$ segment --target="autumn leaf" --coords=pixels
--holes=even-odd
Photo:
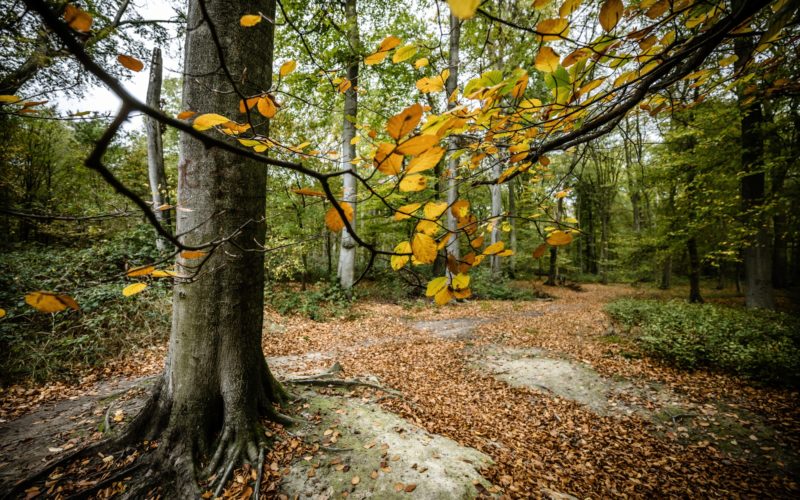
[[[414,68],[419,69],[428,65],[430,63],[429,62],[428,58],[418,58],[414,63]]]
[[[490,245],[484,250],[483,255],[493,255],[498,253],[502,251],[505,247],[504,241],[498,241],[495,243]]]
[[[203,114],[196,117],[193,123],[193,128],[200,131],[206,130],[211,128],[215,126],[221,125],[230,121],[229,119],[221,115],[213,113]]]
[[[397,209],[394,215],[394,220],[399,221],[404,220],[410,218],[413,213],[421,207],[421,203],[411,203],[413,204],[404,205]]]
[[[67,4],[64,11],[64,18],[68,25],[73,29],[80,32],[88,32],[91,28],[93,22],[93,18],[90,14],[71,4]]]
[[[387,175],[397,175],[402,171],[403,157],[404,156],[394,153],[395,148],[393,144],[387,143],[379,143],[373,159],[374,166],[381,172]]]
[[[155,266],[144,266],[131,269],[126,272],[126,276],[131,277],[144,276],[152,274],[155,269]]]
[[[345,227],[344,222],[335,207],[330,207],[325,215],[325,223],[329,230],[333,232],[340,232]],[[354,213],[353,207],[348,202],[341,202],[340,205],[348,222],[352,222]]]
[[[277,111],[277,108],[274,102],[270,96],[264,95],[258,99],[257,104],[257,109],[261,115],[267,118],[273,118]]]
[[[125,287],[122,291],[122,296],[128,297],[139,293],[149,286],[145,283],[135,283]]]
[[[392,269],[396,271],[402,268],[410,259],[410,255],[393,255],[390,260]],[[403,241],[396,246],[393,251],[398,254],[409,254],[412,252],[411,245],[408,241]]]
[[[393,139],[398,140],[402,137],[413,131],[421,119],[423,110],[422,106],[418,103],[407,107],[399,113],[389,118],[386,125],[387,132]]]
[[[25,295],[25,301],[27,304],[41,312],[48,313],[53,313],[62,311],[68,308],[75,310],[80,309],[76,301],[69,295],[43,291],[39,291],[29,293]]]
[[[2,308],[0,308],[0,319],[1,319],[6,316],[6,310]]]
[[[382,51],[367,56],[364,60],[365,65],[373,65],[378,64],[384,61],[388,55],[388,52]]]
[[[469,287],[470,280],[470,276],[466,274],[460,273],[453,276],[451,283],[451,287],[455,290],[460,290],[465,289]]]
[[[439,162],[444,154],[445,150],[442,148],[437,146],[429,149],[423,153],[416,156],[409,162],[407,170],[408,175],[428,170],[435,167]]]
[[[378,51],[383,52],[388,51],[398,46],[402,43],[401,39],[393,35],[390,35],[383,39],[379,46]]]
[[[262,18],[261,15],[255,14],[250,14],[240,17],[240,25],[244,27],[251,27],[256,25],[261,22]]]
[[[291,73],[296,69],[297,64],[295,60],[290,60],[283,63],[279,70],[280,77],[284,77]]]
[[[421,233],[416,233],[411,242],[411,247],[413,255],[417,261],[423,264],[433,263],[435,261],[437,253],[437,248],[436,241],[431,236]]]
[[[308,188],[295,188],[291,190],[297,194],[304,196],[312,196],[316,197],[325,198],[326,196],[324,192],[318,191]]]
[[[599,15],[600,24],[606,32],[610,31],[616,26],[622,15],[624,8],[622,0],[606,0],[601,7]]]
[[[416,54],[418,49],[415,45],[407,45],[397,49],[393,55],[392,62],[396,64],[404,61],[410,58]]]
[[[117,57],[118,62],[124,67],[133,71],[138,72],[144,68],[144,64],[139,60],[131,56],[119,54]]]
[[[396,150],[397,153],[403,155],[418,155],[427,151],[439,142],[439,138],[435,135],[424,134],[415,136],[399,144]]]
[[[460,220],[468,215],[470,205],[469,201],[465,200],[458,200],[452,204],[451,208],[451,212],[455,218]]]
[[[546,252],[549,246],[545,243],[543,243],[539,245],[534,249],[532,256],[534,259],[538,259],[542,257]]]
[[[160,278],[175,277],[179,276],[174,271],[168,270],[156,270],[151,273],[151,277],[156,278]]]
[[[426,204],[423,211],[426,219],[433,221],[438,219],[446,210],[448,205],[446,201],[439,202],[439,203],[431,201]]]
[[[449,7],[453,15],[460,20],[470,19],[474,16],[480,4],[480,0],[448,0]]]
[[[420,174],[410,174],[412,175],[407,175],[402,179],[400,183],[399,188],[401,192],[416,192],[425,189],[427,182],[427,177]]]
[[[567,37],[569,33],[569,27],[568,20],[563,18],[557,18],[553,19],[546,19],[538,23],[535,30],[542,35],[542,41],[549,41],[558,40],[563,37]]]
[[[426,297],[432,297],[434,296],[447,286],[447,277],[443,276],[432,279],[427,285],[426,290]]]
[[[19,97],[14,95],[10,95],[4,94],[5,95],[0,95],[0,103],[7,104],[11,104],[19,102],[22,99]]]
[[[551,48],[546,46],[542,46],[537,55],[535,61],[535,66],[537,70],[546,73],[551,73],[556,71],[559,65],[560,60],[558,54]]]
[[[181,112],[176,115],[177,118],[183,120],[190,118],[195,115],[197,115],[195,111],[186,110]]]
[[[565,232],[560,230],[555,230],[549,234],[546,240],[549,245],[554,246],[563,246],[571,243],[573,239],[571,234]]]
[[[189,260],[204,258],[208,253],[204,251],[190,250],[185,250],[180,253],[181,258]]]

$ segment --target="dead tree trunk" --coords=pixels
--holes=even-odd
[[[165,173],[162,137],[160,123],[152,117],[144,117],[146,129],[148,162],[148,174],[154,212],[160,223],[166,227],[170,225],[169,209],[163,205],[169,205],[168,187]],[[147,105],[160,110],[162,79],[162,61],[160,48],[156,47],[153,51],[146,99]],[[163,251],[167,249],[169,243],[160,237],[156,237],[156,243],[158,251]]]

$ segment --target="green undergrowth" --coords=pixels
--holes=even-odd
[[[0,320],[0,385],[29,381],[37,383],[75,378],[80,372],[143,347],[164,343],[169,333],[171,291],[168,283],[152,281],[146,290],[132,297],[123,297],[120,290],[132,281],[124,277],[124,270],[157,259],[157,253],[152,245],[152,230],[137,228],[107,240],[94,241],[92,246],[81,248],[27,244],[23,247],[0,252],[0,305],[8,314]],[[69,294],[81,306],[79,311],[68,310],[52,314],[37,312],[25,303],[24,294],[41,290]]]
[[[645,354],[664,360],[680,368],[691,369],[704,367],[717,369],[770,384],[797,387],[800,383],[800,319],[787,314],[769,311],[737,309],[709,304],[691,304],[678,300],[665,301],[634,299],[621,299],[607,305],[606,310],[613,319],[632,334],[636,343]]]
[[[351,296],[336,283],[323,281],[319,283],[310,285],[304,290],[292,284],[270,283],[265,287],[265,300],[267,305],[282,315],[300,315],[319,322],[340,319],[354,319],[352,305],[355,295]]]

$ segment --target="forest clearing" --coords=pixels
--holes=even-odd
[[[794,498],[800,495],[800,212],[800,3],[792,0],[313,0],[0,0],[0,393],[0,498],[420,498]]]

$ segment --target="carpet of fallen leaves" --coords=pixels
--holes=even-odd
[[[795,496],[799,487],[778,457],[771,465],[725,453],[714,440],[681,441],[682,426],[659,434],[654,423],[640,416],[599,416],[581,405],[541,391],[511,387],[478,370],[469,361],[469,355],[489,345],[542,348],[553,354],[587,364],[604,376],[660,382],[705,409],[712,421],[718,399],[763,416],[779,432],[785,448],[795,451],[800,443],[800,416],[796,393],[754,387],[732,377],[700,371],[689,374],[646,359],[632,359],[621,354],[622,348],[603,339],[611,326],[601,307],[615,297],[637,294],[633,287],[588,285],[583,293],[557,288],[555,301],[509,302],[473,301],[448,307],[421,306],[409,308],[384,304],[360,304],[356,321],[323,323],[272,316],[271,321],[286,324],[284,333],[265,336],[264,349],[268,356],[307,355],[309,372],[322,369],[334,359],[341,363],[349,377],[378,376],[384,385],[403,392],[404,399],[386,399],[382,404],[434,433],[439,433],[490,455],[497,464],[485,472],[489,479],[511,497],[538,496],[544,488],[586,497],[629,496],[635,497],[670,496],[684,497]],[[472,340],[444,339],[410,328],[410,322],[473,317],[482,320]],[[763,458],[770,459],[770,447],[765,447]]]
[[[483,472],[499,492],[512,498],[537,497],[546,489],[586,497],[739,497],[744,496],[797,497],[797,471],[784,461],[787,450],[796,459],[800,443],[800,411],[797,392],[758,387],[724,374],[678,371],[649,359],[627,355],[628,345],[608,341],[612,326],[601,307],[613,298],[644,293],[628,286],[585,285],[583,292],[562,289],[546,290],[556,297],[551,301],[471,301],[440,308],[421,301],[400,305],[364,301],[354,305],[354,319],[319,322],[267,312],[263,350],[275,366],[290,362],[293,374],[320,372],[338,360],[346,378],[378,377],[380,385],[402,392],[402,398],[381,398],[381,404],[433,433],[441,434],[488,454],[496,464]],[[584,406],[544,391],[510,386],[478,368],[471,358],[495,347],[535,348],[591,367],[601,375],[645,384],[658,383],[691,402],[698,410],[689,423],[673,420],[662,425],[637,413],[629,415],[599,415]],[[165,346],[155,346],[134,357],[112,363],[85,375],[78,384],[51,384],[40,387],[13,386],[0,393],[0,421],[8,421],[33,410],[45,402],[80,396],[103,379],[152,375],[162,370]],[[274,497],[290,462],[314,450],[275,426],[275,447],[266,456],[264,491]],[[740,415],[754,415],[774,429],[774,439],[768,443],[751,442],[742,452],[731,452],[741,437],[728,435],[712,426],[722,407],[746,429],[753,423]],[[466,318],[479,320],[470,338],[443,338],[412,327],[414,322]],[[249,476],[255,477],[256,471],[246,468],[237,472],[227,494],[236,496],[248,494]],[[131,455],[106,459],[106,469],[124,467]],[[653,413],[659,410],[659,401],[644,402]],[[100,496],[111,494],[118,485],[107,487]],[[114,475],[109,469],[97,478]]]

